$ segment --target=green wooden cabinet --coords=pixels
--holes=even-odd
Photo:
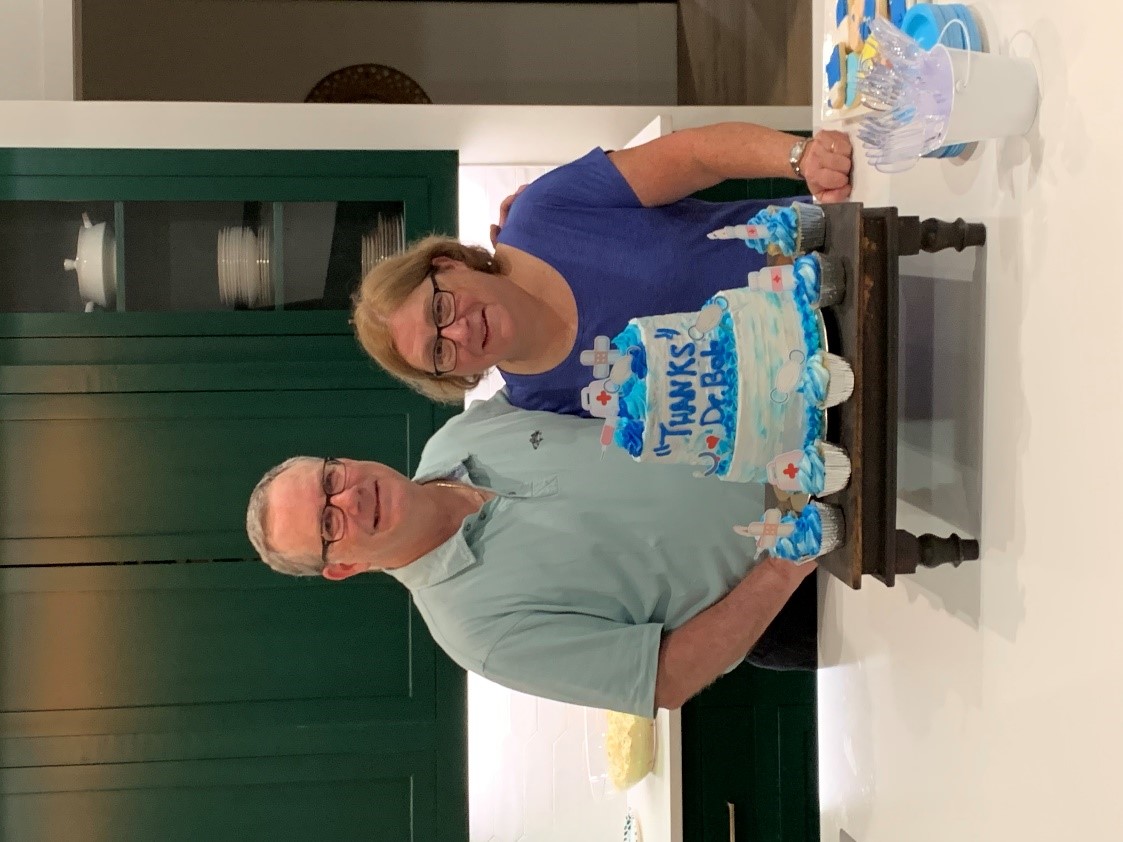
[[[819,838],[815,687],[816,677],[810,672],[778,672],[742,665],[684,706],[682,713],[684,842],[816,842]],[[734,836],[730,835],[730,812],[734,817]]]
[[[361,353],[348,325],[348,301],[366,263],[429,231],[456,229],[455,152],[290,152],[4,149],[0,151],[0,406],[4,450],[0,464],[0,565],[78,564],[165,559],[245,557],[251,553],[239,512],[256,476],[287,454],[324,450],[382,459],[408,473],[438,420],[433,407],[378,371]],[[97,252],[105,278],[104,303],[83,302],[83,213],[110,224]],[[229,235],[252,239],[253,248],[229,248]],[[82,266],[63,268],[77,250]]]
[[[377,459],[409,474],[426,439],[448,414],[386,377],[361,354],[347,322],[347,298],[372,255],[433,230],[456,232],[456,153],[139,151],[133,150],[0,150],[0,629],[4,648],[0,699],[0,837],[23,840],[310,839],[454,840],[467,838],[466,688],[463,674],[434,646],[403,588],[374,575],[338,585],[279,577],[253,558],[243,527],[246,498],[263,470],[295,453]],[[104,248],[115,253],[110,296],[87,313],[72,269],[83,212],[114,229]],[[252,232],[255,248],[223,263],[224,231]]]

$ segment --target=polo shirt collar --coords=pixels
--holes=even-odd
[[[412,591],[438,584],[479,563],[478,557],[466,538],[466,533],[474,529],[479,517],[479,512],[468,516],[457,531],[441,545],[404,567],[385,571]],[[444,462],[415,477],[414,482],[422,483],[437,480],[447,480],[465,482],[487,489],[502,497],[530,497],[556,493],[556,479],[551,477],[541,481],[526,483],[503,477],[487,469],[469,455],[463,459]]]
[[[478,560],[475,553],[465,540],[463,524],[448,540],[430,552],[403,567],[385,571],[412,591],[438,584],[477,564]],[[472,515],[466,522],[476,516]]]

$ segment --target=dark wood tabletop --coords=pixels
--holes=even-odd
[[[946,538],[929,535],[916,536],[896,528],[898,298],[899,256],[984,245],[985,226],[961,220],[949,222],[898,215],[896,207],[866,208],[859,203],[826,205],[826,242],[820,252],[842,264],[847,288],[842,302],[823,310],[830,350],[846,358],[854,370],[854,392],[847,401],[828,411],[828,440],[843,447],[851,457],[851,480],[845,489],[822,500],[842,507],[846,523],[846,544],[818,559],[820,566],[853,588],[860,588],[863,574],[872,574],[891,587],[897,573],[912,573],[917,568],[978,558],[978,542],[953,535]]]

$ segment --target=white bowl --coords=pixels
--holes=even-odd
[[[115,305],[116,279],[116,245],[112,229],[106,222],[93,224],[86,213],[82,213],[83,225],[79,231],[76,258],[64,260],[64,269],[77,271],[80,296],[87,302],[87,311],[91,309],[90,305],[95,304],[109,308]]]

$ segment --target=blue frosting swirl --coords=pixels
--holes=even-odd
[[[817,306],[821,296],[821,267],[817,256],[813,254],[806,254],[795,259],[793,265],[793,273],[795,280],[795,286],[793,293],[796,298],[804,302],[809,306]]]
[[[805,405],[806,427],[805,446],[809,446],[821,439],[824,431],[824,411],[817,407],[809,403]]]
[[[770,206],[756,213],[747,223],[751,225],[759,225],[765,227],[768,233],[768,238],[744,238],[745,245],[765,255],[769,246],[774,245],[779,248],[782,254],[789,256],[794,255],[798,226],[797,211],[791,207]]]
[[[799,313],[805,348],[807,354],[809,358],[821,352],[822,348],[818,311],[804,300],[796,298],[795,303]]]
[[[720,396],[710,398],[711,403],[720,406],[723,435],[714,451],[719,458],[714,472],[719,476],[725,476],[731,470],[736,433],[739,373],[737,349],[733,320],[729,311],[725,311],[718,325],[708,334],[711,371],[729,370],[732,374],[727,380],[728,384]],[[709,300],[706,304],[713,302],[719,295]]]
[[[808,504],[797,517],[789,513],[782,516],[781,523],[794,525],[794,530],[791,536],[777,538],[775,546],[769,550],[772,556],[788,560],[795,561],[819,554],[822,544],[822,520],[816,504]]]
[[[820,352],[809,358],[806,363],[799,383],[796,388],[798,392],[804,395],[807,401],[817,406],[821,406],[825,402],[829,385],[830,376],[823,362],[823,356]]]
[[[802,491],[815,495],[820,494],[825,486],[825,463],[813,438],[803,449],[803,456],[797,466],[796,481]]]
[[[637,457],[642,453],[647,407],[646,381],[647,369],[646,353],[639,328],[634,322],[630,322],[612,341],[613,348],[630,356],[631,376],[621,385],[618,394],[618,413],[613,439],[615,444],[622,448],[632,456]]]
[[[814,303],[818,301],[820,272],[817,256],[805,255],[796,259],[793,265],[797,283],[793,292],[793,300],[799,315],[802,334],[808,361],[797,389],[806,399],[806,421],[805,450],[823,437],[824,415],[820,405],[825,401],[829,383],[829,373],[825,368],[818,310]],[[813,456],[821,470],[822,462],[816,449]],[[809,476],[818,476],[822,471],[809,471]]]

